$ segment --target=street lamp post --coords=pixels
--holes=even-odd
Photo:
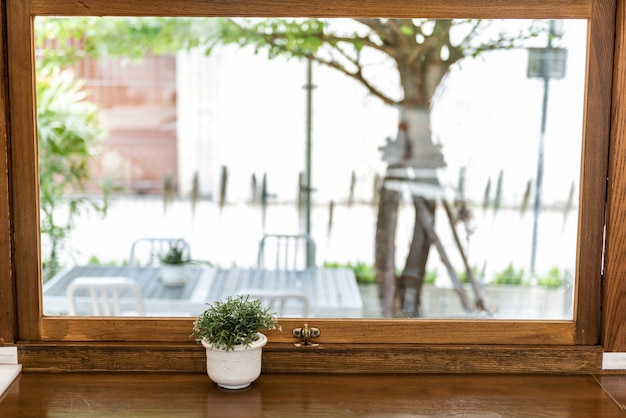
[[[546,127],[549,90],[550,79],[562,79],[565,75],[567,52],[565,48],[557,48],[553,47],[553,40],[562,37],[562,22],[551,20],[549,30],[547,47],[543,48],[529,48],[529,56],[527,76],[530,78],[539,78],[543,80],[544,90],[543,88],[542,111],[538,155],[536,179],[532,241],[530,268],[530,273],[535,276],[536,270],[536,254],[538,238],[538,230],[539,216],[541,211],[544,162],[544,146]]]
[[[311,194],[313,190],[312,185],[312,92],[315,87],[312,82],[312,62],[310,58],[307,61],[307,83],[305,87],[307,92],[306,97],[306,140],[305,163],[305,182],[304,189],[305,199],[305,230],[306,234],[311,235],[311,220],[312,198]],[[313,267],[315,263],[314,258],[314,253],[309,242],[307,242],[307,267]]]

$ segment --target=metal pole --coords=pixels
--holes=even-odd
[[[544,144],[546,128],[550,76],[552,64],[550,60],[544,59],[541,65],[541,70],[544,87],[542,105],[542,114],[540,135],[538,149],[538,156],[536,180],[532,240],[530,271],[531,275],[535,275],[536,271],[536,256],[538,237],[538,225],[542,202],[542,189],[544,165]],[[550,23],[547,48],[552,48],[552,39],[555,34],[555,22],[553,19]]]
[[[307,81],[306,88],[307,92],[306,105],[306,171],[305,206],[305,231],[309,236],[311,233],[311,196],[312,190],[311,186],[312,182],[312,91],[314,87],[312,84],[312,63],[311,59],[307,59]],[[307,242],[307,267],[313,267],[315,262],[313,259],[313,250]]]
[[[541,132],[539,140],[537,169],[536,180],[533,224],[532,245],[530,272],[533,276],[536,272],[536,254],[538,238],[538,225],[542,202],[542,191],[544,160],[544,140],[546,127],[547,111],[549,88],[549,77],[544,77],[544,86],[542,110]]]

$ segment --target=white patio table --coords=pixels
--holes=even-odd
[[[134,266],[126,265],[122,266],[100,265],[77,265],[66,269],[58,274],[45,284],[43,288],[43,306],[45,315],[67,315],[69,303],[67,296],[67,289],[73,279],[80,277],[88,278],[93,277],[101,281],[107,277],[116,278],[123,277],[133,279],[140,287],[146,316],[196,316],[206,308],[207,297],[211,281],[215,273],[215,269],[208,266],[188,266],[185,285],[179,286],[167,286],[160,281],[158,266]],[[120,295],[120,302],[123,311],[133,311],[135,303],[131,291],[123,291]],[[77,294],[77,305],[79,313],[86,312],[91,300],[85,291],[84,294]]]
[[[353,271],[349,269],[336,269],[316,268],[299,271],[280,271],[238,268],[226,269],[218,269],[208,266],[188,266],[186,284],[176,287],[163,285],[159,278],[159,268],[155,266],[144,267],[134,266],[86,265],[70,267],[61,272],[43,286],[43,306],[45,315],[67,315],[68,309],[67,288],[75,277],[126,277],[134,279],[141,289],[146,316],[196,316],[206,308],[207,304],[241,294],[242,290],[269,293],[273,291],[303,294],[308,299],[311,317],[341,317],[345,318],[362,316],[363,304]],[[120,294],[120,303],[132,311],[132,294]],[[284,316],[299,316],[296,312],[296,307],[288,305]],[[91,303],[86,293],[77,303],[79,308]]]

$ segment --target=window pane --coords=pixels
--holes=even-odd
[[[577,233],[577,211],[585,69],[586,22],[571,20],[557,22],[520,20],[486,21],[473,33],[476,22],[370,21],[335,20],[324,22],[326,33],[358,35],[361,43],[339,44],[318,53],[318,62],[279,55],[271,60],[263,47],[218,44],[210,50],[193,42],[218,34],[219,21],[207,19],[177,20],[102,18],[37,18],[38,52],[38,99],[44,287],[44,309],[47,314],[71,313],[67,291],[72,279],[86,275],[85,283],[119,284],[122,314],[196,315],[207,302],[245,291],[262,297],[266,292],[291,295],[284,316],[304,315],[302,297],[308,305],[308,314],[318,317],[397,317],[529,319],[571,319]],[[292,272],[259,267],[258,252],[262,236],[270,233],[311,235],[316,247],[313,261],[311,245],[297,254],[309,257]],[[166,284],[157,258],[149,268],[141,247],[155,242],[132,243],[144,238],[184,239],[183,256],[191,259],[182,282]],[[400,67],[384,51],[389,39],[381,39],[374,22],[414,39],[415,61],[410,69]],[[411,244],[424,237],[430,241],[424,272],[410,254]],[[143,29],[139,42],[120,44],[117,32],[130,22]],[[86,290],[77,289],[77,314],[86,314],[93,303]],[[135,47],[149,41],[152,26],[164,35],[151,49]],[[301,34],[302,48],[314,48],[315,32]],[[83,24],[95,29],[83,38],[68,30]],[[431,214],[420,205],[434,204],[434,228],[428,228]],[[427,40],[440,42],[435,55],[425,46]],[[323,65],[335,58],[345,72]],[[417,72],[415,62],[429,62],[428,71]],[[161,257],[171,242],[157,243]],[[381,255],[381,247],[393,242],[393,249]],[[450,25],[448,38],[435,36]],[[141,304],[134,302],[135,289],[141,296]],[[414,237],[414,224],[423,225]],[[82,58],[69,61],[75,51]],[[310,212],[306,198],[311,188]],[[465,45],[469,33],[477,35]]]

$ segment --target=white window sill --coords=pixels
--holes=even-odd
[[[18,364],[14,365],[0,364],[0,395],[2,395],[7,389],[14,380],[20,373],[23,365]]]
[[[0,396],[4,393],[10,385],[20,373],[22,369],[22,365],[18,364],[17,353],[17,347],[0,347]]]

